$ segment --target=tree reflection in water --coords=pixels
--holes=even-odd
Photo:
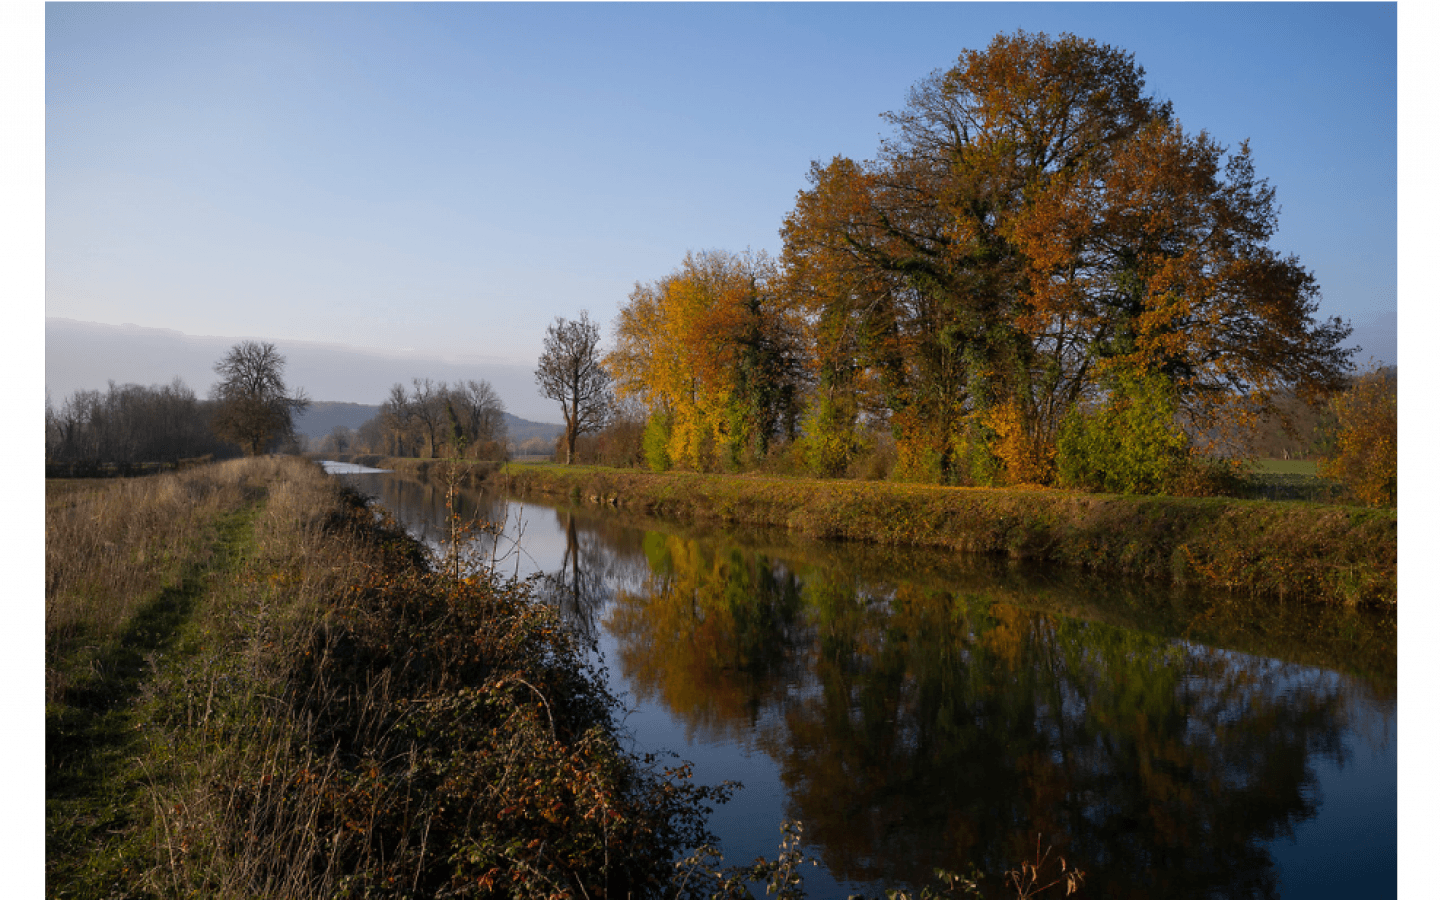
[[[1316,771],[1343,760],[1351,718],[1377,718],[1394,730],[1394,623],[1360,621],[1350,611],[1260,607],[1221,595],[1199,602],[1072,573],[1059,577],[970,557],[959,567],[942,555],[811,544],[743,550],[733,541],[701,542],[619,515],[529,506],[517,571],[541,575],[540,593],[591,639],[600,623],[613,635],[625,691],[667,709],[692,738],[763,752],[779,765],[789,816],[804,821],[808,847],[839,880],[880,886],[929,883],[935,866],[963,870],[973,862],[993,877],[1035,855],[1036,834],[1087,872],[1087,894],[1111,897],[1271,897],[1282,890],[1269,844],[1318,814],[1321,802]],[[364,476],[381,502],[432,544],[444,537],[445,493],[435,485],[391,476]],[[492,522],[507,515],[504,500],[466,491],[460,514]],[[1394,877],[1393,856],[1375,863],[1380,889]]]
[[[706,549],[696,542],[650,532],[644,540],[653,575],[643,588],[618,590],[606,626],[618,638],[621,668],[639,697],[662,702],[694,732],[757,743],[781,765],[791,816],[798,818],[834,876],[856,882],[925,884],[936,866],[1000,873],[1033,853],[1036,833],[1088,871],[1087,880],[1111,897],[1267,897],[1277,895],[1277,877],[1266,844],[1317,813],[1315,764],[1342,754],[1348,700],[1340,678],[1311,669],[1023,609],[986,596],[899,586],[880,592],[810,569],[799,575],[757,553]]]

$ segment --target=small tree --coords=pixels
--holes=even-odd
[[[276,439],[292,437],[294,432],[294,416],[308,407],[310,401],[301,388],[290,392],[283,380],[285,360],[271,343],[246,341],[234,346],[213,368],[222,380],[210,388],[211,399],[216,404],[211,426],[217,437],[240,445],[248,457],[259,455]]]
[[[1317,467],[1319,475],[1340,481],[1357,500],[1371,506],[1395,506],[1398,498],[1398,400],[1397,381],[1394,370],[1376,369],[1357,377],[1348,390],[1332,399],[1331,407],[1336,419],[1331,440]]]
[[[1067,486],[1117,493],[1156,493],[1164,490],[1171,479],[1181,472],[1189,456],[1189,439],[1176,420],[1177,404],[1173,390],[1161,376],[1138,377],[1125,373],[1114,380],[1109,398],[1103,406],[1087,416],[1076,408],[1066,421],[1059,436],[1057,462],[1061,482]]]
[[[561,316],[548,328],[543,350],[535,375],[544,396],[561,404],[565,428],[566,465],[572,461],[578,435],[600,429],[608,419],[611,403],[610,377],[600,365],[599,345],[600,337],[599,325],[589,321],[587,313],[583,311],[578,321],[568,321]]]

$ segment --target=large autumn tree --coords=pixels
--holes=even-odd
[[[638,398],[652,413],[651,455],[662,451],[668,461],[704,470],[718,464],[736,465],[764,457],[776,435],[794,432],[800,385],[800,336],[797,322],[778,286],[775,263],[765,254],[709,251],[687,254],[679,269],[651,284],[638,284],[621,310],[615,326],[615,347],[604,360],[621,396]]]
[[[1077,404],[1105,399],[1118,384],[1159,375],[1174,388],[1180,408],[1198,429],[1233,420],[1221,410],[1262,410],[1280,387],[1310,396],[1338,388],[1348,361],[1346,324],[1317,321],[1319,287],[1298,261],[1269,249],[1277,222],[1273,188],[1257,176],[1246,145],[1232,155],[1204,134],[1186,134],[1168,104],[1145,93],[1144,72],[1127,53],[1066,34],[1056,39],[1022,32],[997,37],[985,51],[966,51],[949,71],[936,72],[912,88],[905,109],[885,116],[895,129],[874,160],[817,162],[783,229],[785,269],[817,330],[823,382],[832,396],[860,390],[866,376],[889,411],[906,470],[942,480],[969,480],[1003,466],[1012,478],[1045,478],[1061,423]]]

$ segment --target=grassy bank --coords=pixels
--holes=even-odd
[[[1104,495],[1045,490],[965,489],[889,483],[642,472],[586,467],[508,465],[492,479],[505,489],[521,494],[529,492],[617,506],[687,521],[784,528],[810,538],[940,548],[1054,562],[1088,569],[1232,591],[1240,595],[1376,608],[1396,607],[1397,520],[1395,511],[1289,502]]]
[[[178,474],[73,487],[57,481],[47,493],[46,748],[46,881],[50,897],[644,896],[662,894],[678,852],[704,843],[705,790],[620,748],[613,703],[552,611],[532,601],[527,587],[479,573],[440,573],[419,546],[305,461],[289,459],[237,461]]]

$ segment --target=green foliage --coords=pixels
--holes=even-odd
[[[643,453],[646,463],[651,470],[658,473],[668,470],[671,464],[668,447],[670,442],[670,423],[669,416],[662,412],[655,412],[648,419],[642,438]]]
[[[988,487],[1000,485],[1005,467],[1004,462],[996,453],[997,436],[993,429],[977,417],[971,417],[962,422],[951,442],[951,456],[950,467],[952,483]]]
[[[845,403],[827,396],[820,399],[806,418],[804,445],[807,466],[812,473],[821,477],[840,477],[845,475],[852,461],[863,448],[855,430],[855,413],[853,401]]]
[[[467,437],[456,414],[453,404],[447,399],[444,407],[447,421],[448,437],[453,455],[461,457],[465,456],[465,449],[467,442]]]
[[[1101,408],[1088,415],[1076,408],[1063,424],[1057,446],[1057,467],[1064,486],[1116,493],[1159,493],[1184,470],[1189,454],[1189,440],[1175,420],[1177,404],[1173,388],[1160,376],[1137,377],[1126,373],[1115,380],[1108,400]]]

